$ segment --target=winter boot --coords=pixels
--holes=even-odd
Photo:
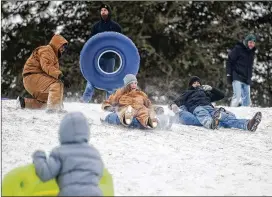
[[[151,110],[150,109],[149,115],[148,122],[147,120],[147,125],[151,127],[152,128],[156,128],[158,125],[158,119],[157,119],[155,111]]]
[[[25,102],[23,97],[19,96],[18,96],[16,100],[16,109],[24,109],[25,107]]]
[[[124,121],[123,121],[126,125],[130,125],[132,122],[134,116],[133,109],[131,106],[128,106],[124,114]]]
[[[258,126],[261,121],[262,117],[262,113],[261,112],[257,112],[251,120],[250,119],[247,125],[247,129],[252,132],[255,132]]]
[[[212,117],[212,119],[213,119],[211,124],[210,129],[214,129],[212,130],[217,129],[218,129],[219,122],[221,118],[221,110],[219,109],[215,111]]]

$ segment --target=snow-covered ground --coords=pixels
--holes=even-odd
[[[65,108],[69,111],[82,111],[93,124],[91,128],[91,137],[90,141],[100,152],[106,166],[113,175],[115,195],[272,195],[272,108],[228,108],[240,118],[251,118],[257,110],[263,112],[263,120],[255,133],[234,129],[220,129],[215,131],[193,126],[175,125],[168,131],[146,131],[106,125],[100,123],[99,117],[102,112],[99,105],[95,104],[65,103]],[[42,149],[49,153],[52,148],[58,145],[58,130],[59,124],[64,115],[54,114],[47,114],[41,110],[29,110],[15,109],[15,100],[4,100],[2,104],[2,178],[9,171],[16,167],[31,163],[31,154],[37,149]]]

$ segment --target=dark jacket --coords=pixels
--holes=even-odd
[[[193,113],[194,109],[199,106],[211,105],[212,106],[211,102],[214,102],[220,100],[224,98],[224,93],[219,90],[213,87],[211,91],[205,91],[201,88],[203,87],[197,87],[195,88],[191,86],[188,90],[184,91],[181,96],[180,96],[173,102],[179,107],[185,105],[189,112]]]
[[[53,149],[48,159],[44,151],[36,151],[33,156],[33,160],[38,177],[43,181],[47,181],[55,177],[60,191],[58,195],[61,196],[103,196],[102,192],[99,186],[99,182],[103,174],[104,165],[100,155],[96,148],[88,143],[90,135],[89,123],[81,112],[73,112],[66,115],[60,124],[59,133],[59,138],[61,145]]]
[[[111,20],[111,18],[110,13],[107,20],[103,20],[101,17],[100,21],[96,22],[93,26],[91,32],[91,37],[99,33],[105,32],[107,31],[111,31],[115,32],[122,33],[121,30],[121,26],[117,23],[115,21]],[[115,55],[115,54],[108,53],[108,54],[103,55],[103,58],[107,58],[108,59],[117,57]]]
[[[232,76],[232,80],[237,80],[241,82],[245,83],[249,85],[251,84],[251,80],[253,67],[254,57],[256,48],[250,49],[245,46],[242,42],[238,42],[233,49],[229,53],[226,68],[227,75],[231,75]]]
[[[121,27],[118,23],[114,21],[109,18],[107,20],[103,20],[101,17],[100,21],[96,22],[93,26],[91,32],[91,37],[99,33],[105,32],[107,31],[111,31],[115,32],[122,33],[121,31]]]

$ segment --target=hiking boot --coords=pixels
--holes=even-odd
[[[218,110],[222,112],[226,112],[226,109],[222,107],[221,106]]]
[[[214,129],[212,130],[217,129],[218,129],[219,122],[221,118],[221,112],[220,107],[219,109],[215,111],[212,117],[212,119],[213,119],[211,124],[210,129]]]
[[[148,121],[147,125],[151,127],[152,128],[156,128],[158,125],[158,119],[157,118],[153,118],[149,117],[148,120]]]
[[[261,112],[257,112],[251,120],[250,119],[247,125],[247,129],[252,132],[255,132],[260,122],[261,122],[262,114]]]
[[[20,109],[18,108],[23,109],[25,108],[25,102],[23,97],[19,96],[18,96],[16,100],[16,109]]]
[[[151,110],[149,113],[149,117],[147,123],[147,125],[151,127],[152,128],[156,128],[158,125],[158,120],[156,116],[155,111]]]
[[[124,123],[128,125],[130,125],[132,122],[134,116],[133,109],[131,106],[128,106],[124,114]]]

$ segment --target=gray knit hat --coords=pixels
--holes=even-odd
[[[135,75],[131,74],[127,74],[124,78],[123,80],[124,82],[124,86],[126,86],[132,83],[133,82],[137,82],[137,79]]]

